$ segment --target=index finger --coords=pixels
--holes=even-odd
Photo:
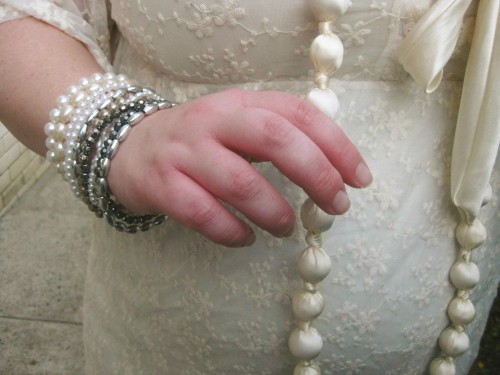
[[[366,163],[358,150],[336,123],[330,119],[312,104],[293,95],[281,92],[266,91],[264,92],[246,92],[241,97],[242,105],[246,107],[259,107],[277,113],[285,118],[310,138],[323,152],[327,158],[339,172],[344,182],[353,187],[359,188],[368,186],[372,181],[372,176]]]

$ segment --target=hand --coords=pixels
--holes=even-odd
[[[254,92],[238,90],[229,90],[206,96],[147,117],[135,127],[113,160],[108,177],[108,184],[120,203],[136,213],[162,213],[198,231],[215,242],[228,246],[242,246],[251,244],[256,239],[249,225],[232,214],[220,203],[219,199],[231,205],[260,227],[278,237],[292,234],[294,226],[294,212],[284,199],[251,164],[244,160],[242,154],[261,161],[270,161],[293,182],[302,187],[320,208],[331,214],[341,214],[348,210],[350,203],[343,183],[362,188],[371,182],[371,175],[360,154],[339,127],[309,103],[291,95],[279,92]]]

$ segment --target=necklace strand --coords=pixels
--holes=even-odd
[[[289,348],[291,352],[299,361],[294,370],[294,375],[321,375],[320,367],[314,360],[321,352],[323,345],[322,336],[312,324],[323,311],[325,304],[324,299],[318,288],[319,283],[329,274],[331,267],[331,259],[322,247],[322,233],[328,230],[333,225],[334,217],[325,213],[308,198],[302,206],[301,211],[302,224],[307,231],[305,241],[308,246],[299,256],[297,262],[297,270],[303,281],[303,287],[296,292],[292,299],[292,309],[297,325],[290,335],[289,340]],[[350,4],[350,0],[309,0],[309,5],[319,24],[319,34],[313,41],[310,48],[310,58],[315,71],[315,76],[314,80],[316,87],[309,92],[307,99],[329,117],[333,119],[340,106],[336,95],[329,87],[329,76],[340,67],[343,57],[343,46],[337,35],[333,33],[332,27],[337,18],[345,12]]]

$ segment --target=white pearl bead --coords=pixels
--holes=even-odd
[[[55,160],[55,154],[53,150],[49,150],[46,154],[46,158],[49,162],[53,163]]]
[[[447,361],[446,359],[442,358],[435,358],[431,363],[429,367],[429,374],[432,375],[456,375],[456,373],[455,366],[453,361]]]
[[[475,309],[473,303],[467,299],[465,300],[461,298],[455,297],[450,303],[448,307],[448,315],[451,321],[456,324],[461,325],[466,325],[470,323],[474,319],[475,315]]]
[[[448,327],[440,334],[439,339],[439,345],[442,351],[451,356],[456,357],[464,353],[468,349],[470,344],[468,335],[463,331],[459,332],[452,327]]]
[[[321,73],[330,74],[339,68],[342,65],[344,49],[342,43],[336,34],[319,34],[313,41],[310,48],[310,59],[316,71]]]
[[[479,219],[475,219],[471,225],[466,223],[462,222],[457,226],[456,233],[456,238],[460,245],[466,249],[473,249],[480,245],[485,241],[486,237],[486,230],[484,226]]]
[[[45,145],[47,149],[54,149],[56,144],[56,141],[51,137],[47,137],[45,140]]]
[[[106,72],[103,77],[104,77],[105,80],[113,80],[117,77],[116,76],[114,73],[110,72]]]
[[[318,234],[326,231],[332,227],[335,217],[335,216],[327,214],[322,210],[309,198],[303,203],[301,208],[300,215],[302,223],[305,229],[315,234]]]
[[[314,327],[310,327],[306,330],[302,330],[296,327],[292,332],[289,338],[289,342],[288,342],[290,351],[295,357],[304,360],[310,360],[318,356],[322,349],[323,343],[322,337]]]
[[[58,105],[64,105],[69,103],[69,97],[65,95],[61,95],[63,96],[59,96],[56,101]]]
[[[352,2],[349,0],[309,0],[309,5],[311,9],[318,21],[334,21],[345,12]]]
[[[102,80],[103,79],[103,75],[99,74],[100,73],[96,73],[92,75],[91,78],[93,81],[98,82]]]
[[[302,362],[296,366],[294,370],[293,375],[321,375],[321,371],[318,365],[314,363],[312,364],[306,364]]]
[[[88,78],[84,77],[80,79],[79,84],[81,86],[84,88],[85,88],[90,84],[90,80]]]
[[[57,108],[55,108],[51,110],[49,114],[49,118],[51,122],[56,122],[60,121],[60,117],[61,111]]]
[[[53,136],[56,128],[54,123],[52,122],[47,122],[44,127],[44,131],[47,136]]]
[[[480,277],[479,270],[476,264],[472,263],[473,262],[457,261],[452,267],[450,271],[450,278],[453,284],[457,289],[461,289],[466,290],[471,289],[475,287],[479,281]]]
[[[328,89],[324,90],[316,88],[310,91],[307,97],[307,100],[314,105],[319,109],[326,115],[331,119],[334,119],[337,112],[338,112],[340,105],[336,94],[332,90]]]
[[[322,312],[325,306],[325,302],[323,296],[318,292],[310,292],[304,289],[302,289],[295,293],[292,299],[292,309],[295,317],[300,320],[304,322],[308,322],[313,320],[317,318]]]
[[[326,277],[330,271],[331,267],[331,260],[330,258],[323,249],[310,247],[302,252],[299,257],[297,263],[297,270],[302,279],[306,282],[314,284],[318,283]]]

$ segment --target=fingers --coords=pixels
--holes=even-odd
[[[308,136],[322,151],[330,162],[334,165],[342,177],[344,182],[354,187],[367,187],[372,181],[372,176],[360,153],[340,128],[325,115],[311,104],[292,95],[279,92],[246,92],[239,97],[246,108],[262,108],[273,112],[282,116]]]
[[[231,151],[214,142],[201,152],[198,158],[190,159],[182,172],[187,174],[201,186],[220,199],[230,204],[254,223],[275,236],[282,237],[293,232],[295,219],[293,210],[285,200],[253,166]]]
[[[281,116],[269,111],[258,109],[245,109],[235,114],[235,118],[229,120],[229,125],[219,134],[219,139],[225,147],[238,150],[263,160],[271,160],[275,166],[294,182],[303,188],[310,197],[325,211],[332,214],[341,214],[347,211],[350,205],[345,189],[342,177],[315,143],[298,129]]]
[[[163,187],[154,198],[156,208],[178,222],[199,232],[214,242],[231,247],[249,246],[255,241],[255,235],[250,227],[231,213],[215,198],[197,183],[182,173],[177,171],[172,171],[164,180]]]

